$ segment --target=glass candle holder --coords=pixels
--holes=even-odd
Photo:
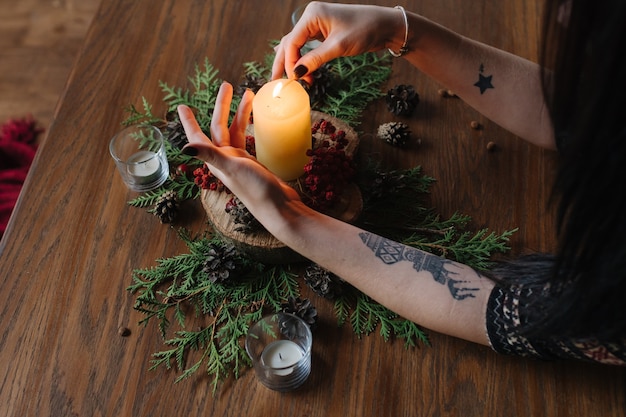
[[[311,365],[311,358],[312,336],[309,326],[301,319],[295,315],[284,313],[276,313],[265,317],[250,328],[246,337],[245,344],[246,351],[250,357],[257,377],[262,384],[275,391],[286,392],[296,389],[306,381],[310,373]]]
[[[160,187],[167,179],[170,172],[164,145],[164,138],[160,130],[154,126],[144,125],[135,125],[124,128],[111,139],[109,146],[110,153],[126,186],[133,191],[144,192]]]

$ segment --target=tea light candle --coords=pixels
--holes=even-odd
[[[165,139],[161,131],[155,126],[139,124],[128,126],[116,133],[109,142],[109,151],[125,184],[131,191],[144,192],[152,190],[162,185],[169,178],[169,167],[164,143]]]
[[[264,365],[273,368],[273,374],[284,376],[291,374],[293,371],[293,366],[299,362],[305,354],[300,347],[294,342],[287,340],[278,340],[269,344],[268,344],[261,354],[261,360]]]
[[[306,381],[311,371],[311,358],[312,336],[311,331],[307,323],[299,317],[291,314],[279,312],[264,317],[248,329],[245,342],[245,349],[251,360],[257,377],[262,384],[273,390],[284,392],[296,389]]]
[[[160,159],[156,157],[156,153],[149,151],[139,151],[129,157],[127,161],[127,169],[129,174],[136,184],[146,184],[155,180],[160,174],[160,170],[161,166]]]
[[[258,92],[253,101],[253,115],[256,156],[258,161],[283,180],[292,180],[301,176],[304,172],[304,166],[310,161],[306,153],[312,146],[311,121],[309,97],[305,90],[299,83],[292,80],[281,79],[266,83]]]

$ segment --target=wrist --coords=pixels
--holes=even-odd
[[[396,48],[390,47],[387,48],[390,54],[395,57],[400,57],[406,54],[409,50],[408,46],[409,36],[409,23],[407,13],[403,6],[395,6],[394,9],[399,10],[401,14],[401,21],[402,23],[400,31],[400,36],[394,36],[394,42],[392,43],[397,43],[397,39],[401,39],[400,46]],[[395,33],[398,33],[397,29]]]
[[[279,208],[278,212],[274,214],[273,219],[266,226],[270,233],[288,247],[309,259],[328,258],[326,251],[330,241],[335,240],[341,234],[340,230],[346,225],[337,220],[312,209],[300,201],[292,200]]]
[[[278,213],[275,215],[271,232],[279,240],[296,251],[300,245],[300,241],[306,238],[304,231],[308,223],[314,222],[318,222],[318,216],[322,216],[320,213],[307,206],[301,200],[292,200],[278,208]]]

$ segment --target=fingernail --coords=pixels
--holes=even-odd
[[[188,146],[183,147],[182,152],[184,154],[188,156],[197,156],[199,153],[198,149],[192,146],[186,145]]]
[[[298,79],[302,77],[308,73],[308,69],[306,66],[302,65],[298,65],[294,70],[294,75],[296,79]]]

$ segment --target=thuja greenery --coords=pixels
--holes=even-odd
[[[346,291],[342,295],[338,296],[334,303],[334,308],[338,321],[339,326],[343,326],[348,320],[356,335],[360,337],[364,335],[368,335],[374,332],[379,328],[379,334],[387,341],[393,338],[403,339],[406,347],[412,347],[416,346],[418,342],[428,343],[427,335],[415,323],[405,319],[373,300],[368,296],[353,289],[350,291]]]
[[[243,346],[243,339],[250,325],[267,313],[278,311],[287,299],[300,296],[300,280],[293,265],[267,265],[240,254],[228,261],[228,280],[218,281],[207,266],[207,255],[228,244],[208,231],[193,237],[186,230],[178,233],[187,246],[188,253],[157,261],[154,267],[134,270],[129,291],[137,296],[133,307],[143,314],[142,324],[156,322],[167,348],[153,354],[152,367],[176,368],[180,373],[177,382],[187,378],[202,368],[213,380],[214,389],[228,376],[236,378],[250,362]],[[498,234],[484,229],[474,232],[468,231],[470,218],[458,213],[444,220],[429,207],[427,197],[434,179],[424,175],[419,167],[397,171],[386,171],[371,162],[358,167],[357,182],[363,194],[364,206],[358,225],[368,230],[420,249],[462,262],[481,270],[488,269],[493,254],[508,251],[507,243],[513,230]],[[314,101],[313,108],[341,119],[354,126],[359,124],[361,114],[369,102],[383,96],[381,88],[390,75],[389,55],[365,54],[360,56],[339,58],[331,63],[323,99]],[[168,114],[162,117],[155,115],[151,104],[143,97],[141,107],[128,106],[126,124],[146,123],[159,126],[172,137],[185,134],[173,114],[179,103],[194,107],[200,127],[208,134],[217,92],[222,82],[217,76],[218,72],[206,58],[202,66],[196,66],[189,88],[174,87],[160,82]],[[332,301],[318,300],[333,303],[338,325],[349,324],[358,337],[377,332],[386,340],[401,338],[407,347],[429,342],[425,333],[414,323],[399,316],[347,284],[345,290]],[[199,198],[200,190],[191,177],[173,172],[162,187],[131,200],[129,205],[146,208],[154,205],[165,192],[174,190],[181,201]],[[192,169],[203,164],[197,160],[182,154],[180,146],[166,140],[166,153],[171,167],[187,166]],[[244,75],[249,79],[268,80],[273,56],[268,54],[263,63],[250,62],[244,65]],[[240,98],[235,97],[230,112],[234,114]]]
[[[491,265],[490,260],[495,253],[503,253],[509,250],[507,245],[510,237],[517,229],[506,231],[500,234],[484,229],[473,232],[468,230],[471,218],[458,212],[447,218],[442,218],[428,203],[429,190],[435,180],[421,172],[421,167],[398,171],[381,171],[374,162],[370,162],[368,167],[361,169],[357,181],[364,197],[364,210],[358,221],[361,226],[371,231],[413,247],[466,264],[478,270],[487,270]]]
[[[334,76],[324,102],[319,107],[320,111],[329,114],[354,126],[359,124],[362,112],[371,101],[380,98],[383,94],[380,87],[388,78],[391,72],[389,63],[390,55],[379,55],[371,53],[362,55],[357,59],[342,58],[337,60],[331,65],[330,70]]]
[[[238,254],[236,259],[237,267],[230,279],[222,283],[214,282],[204,267],[208,253],[215,248],[226,245],[223,241],[209,235],[192,238],[188,232],[181,230],[179,235],[187,245],[189,252],[170,258],[157,260],[156,267],[133,270],[133,283],[127,289],[136,295],[134,308],[145,316],[141,323],[146,324],[153,319],[157,321],[160,332],[169,348],[153,354],[152,369],[162,365],[169,369],[175,366],[182,372],[176,381],[185,379],[203,367],[213,379],[214,390],[220,381],[232,374],[236,379],[243,367],[251,364],[241,342],[250,324],[260,320],[266,312],[279,310],[282,302],[289,297],[298,297],[300,290],[296,275],[289,265],[268,266]],[[179,328],[171,334],[170,328],[174,323]],[[189,321],[194,321],[196,328],[190,329]],[[198,357],[193,357],[194,352],[199,353]]]

